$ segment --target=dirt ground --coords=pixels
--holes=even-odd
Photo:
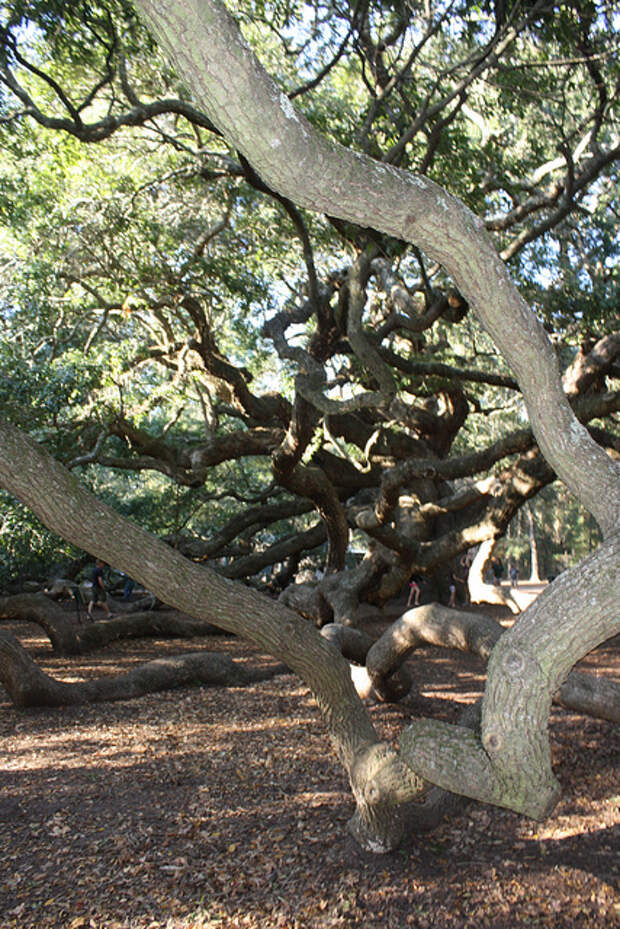
[[[346,822],[354,810],[351,795],[308,689],[290,674],[243,689],[186,689],[115,703],[47,710],[15,711],[0,686],[0,929],[293,929],[430,927],[434,929],[620,926],[620,778],[620,734],[617,726],[554,709],[551,724],[554,766],[565,792],[551,819],[539,824],[503,810],[474,803],[431,834],[420,836],[405,850],[385,856],[364,855],[347,835]],[[479,659],[428,648],[411,662],[423,699],[371,709],[382,737],[395,741],[408,720],[421,712],[451,721],[462,704],[475,700],[482,690],[484,669]],[[48,672],[67,681],[115,673],[153,657],[201,649],[228,651],[252,665],[272,662],[235,638],[124,642],[79,659],[57,659],[38,626],[6,623]],[[582,667],[620,680],[620,638],[589,655]],[[386,618],[375,614],[368,622],[377,632]]]

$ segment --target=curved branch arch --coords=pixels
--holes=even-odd
[[[137,7],[214,124],[245,156],[267,183],[299,205],[365,226],[371,217],[374,228],[422,247],[432,258],[443,265],[500,348],[516,376],[525,398],[537,441],[555,471],[584,504],[605,531],[613,531],[620,520],[620,468],[602,451],[574,416],[561,387],[555,354],[545,331],[515,287],[482,223],[464,204],[431,181],[347,149],[319,134],[283,93],[258,62],[228,11],[218,0],[189,0],[155,3],[150,0],[134,0]]]

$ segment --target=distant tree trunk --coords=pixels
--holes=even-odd
[[[539,563],[537,542],[535,530],[534,514],[530,503],[528,502],[525,506],[528,521],[529,535],[530,559],[531,570],[530,571],[530,583],[540,583]]]

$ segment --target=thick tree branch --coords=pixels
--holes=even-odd
[[[359,747],[375,739],[374,731],[353,690],[345,663],[334,662],[332,653],[316,631],[295,614],[254,591],[238,587],[209,569],[195,565],[136,525],[121,517],[90,494],[60,465],[15,428],[0,421],[0,484],[30,507],[49,528],[128,574],[159,598],[183,612],[245,637],[284,662],[309,682],[323,711],[334,727],[333,734],[341,757],[350,763]],[[239,609],[239,596],[245,605]]]
[[[620,522],[620,468],[599,448],[575,418],[561,390],[555,356],[544,329],[521,298],[478,218],[434,183],[350,151],[319,135],[283,94],[258,63],[228,12],[217,0],[186,0],[181,7],[169,2],[155,4],[150,0],[136,0],[136,4],[185,79],[190,83],[206,113],[272,187],[302,205],[364,226],[371,216],[374,227],[402,240],[418,243],[434,259],[442,263],[500,347],[516,375],[525,398],[539,446],[556,471],[608,532]]]
[[[547,726],[551,701],[578,659],[618,631],[617,606],[617,579],[620,568],[620,534],[617,530],[591,555],[575,568],[563,574],[539,596],[513,627],[502,635],[491,655],[482,710],[481,737],[461,739],[455,727],[423,719],[406,730],[401,740],[401,752],[414,769],[440,786],[541,818],[549,813],[559,798],[559,786],[552,772]]]
[[[81,682],[67,682],[56,680],[45,673],[32,659],[14,636],[0,628],[0,679],[14,705],[20,707],[42,707],[75,705],[94,702],[131,699],[150,693],[186,686],[247,686],[258,681],[269,679],[288,670],[285,665],[262,669],[250,669],[236,664],[230,656],[219,653],[199,652],[157,659],[147,662],[125,673]]]

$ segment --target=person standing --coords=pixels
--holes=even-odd
[[[131,601],[135,585],[135,581],[130,576],[126,575],[125,580],[123,591],[123,602]]]
[[[509,569],[509,574],[512,586],[516,586],[518,581],[519,573],[517,566],[514,562],[512,562]]]
[[[461,573],[460,580],[464,586],[463,598],[465,604],[469,604],[470,599],[468,579],[473,559],[471,555],[467,554],[461,558]]]
[[[411,606],[412,601],[414,601],[414,606],[418,606],[419,604],[421,592],[420,581],[419,577],[416,575],[412,575],[409,584],[410,591],[407,603],[407,607]]]
[[[92,579],[93,583],[93,597],[88,606],[88,614],[91,619],[93,618],[93,610],[95,605],[100,604],[106,612],[108,619],[111,615],[107,602],[107,594],[105,589],[104,574],[104,563],[101,559],[97,559],[96,561]]]
[[[450,575],[449,586],[449,596],[448,607],[455,608],[456,604],[456,595],[457,583],[458,579],[456,574],[453,570]]]

